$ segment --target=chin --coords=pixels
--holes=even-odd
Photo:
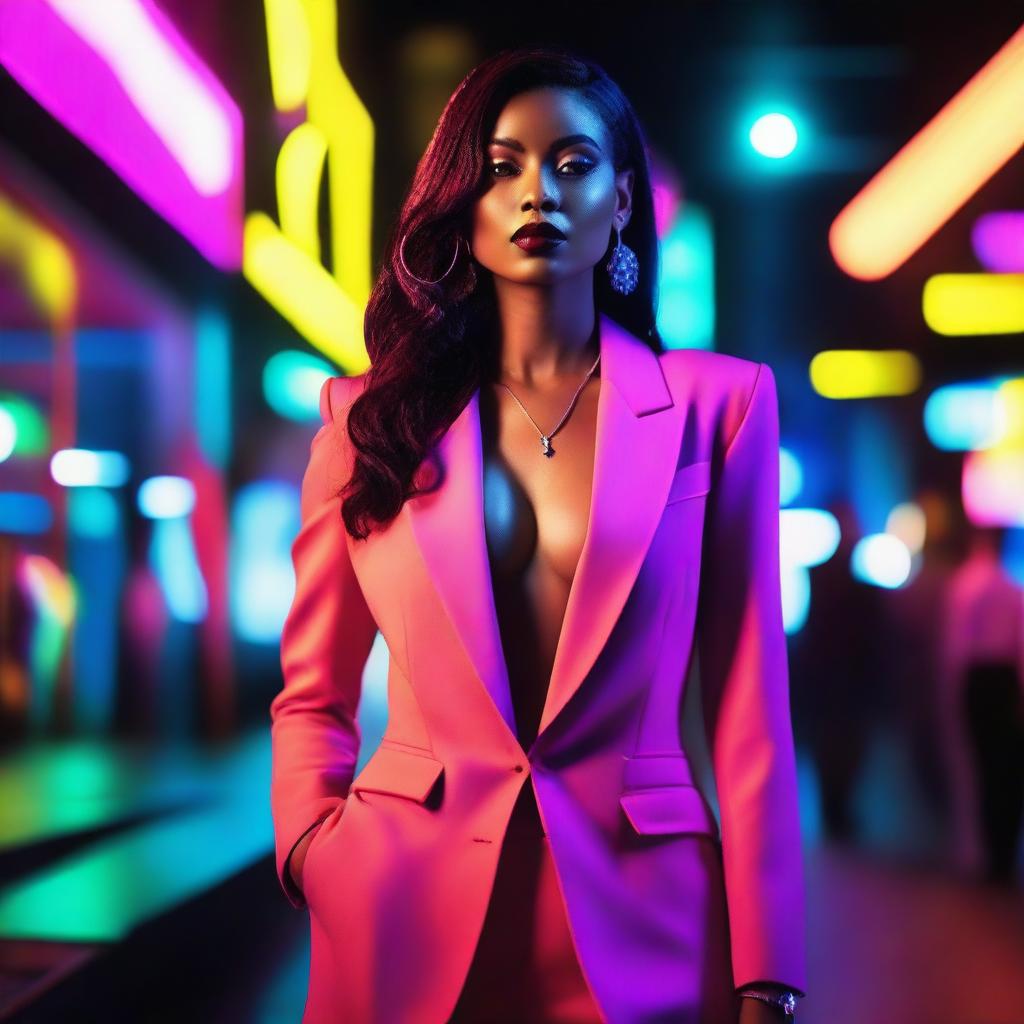
[[[552,267],[543,265],[529,266],[504,266],[497,268],[488,268],[494,277],[514,283],[528,284],[533,283],[554,283],[565,275]]]
[[[562,260],[531,256],[524,256],[523,260],[513,269],[511,276],[533,280],[540,278],[555,280],[569,277],[576,271]]]

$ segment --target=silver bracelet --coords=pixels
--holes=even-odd
[[[787,1018],[795,1018],[796,994],[789,991],[779,992],[753,988],[744,988],[737,993],[742,997],[748,997],[761,1000],[782,1010]]]

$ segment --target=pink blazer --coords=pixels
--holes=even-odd
[[[272,806],[279,880],[291,903],[310,912],[312,957],[304,1022],[444,1024],[455,1006],[481,931],[507,822],[521,786],[533,785],[584,977],[608,1021],[617,1024],[735,1020],[734,986],[769,979],[805,992],[805,891],[779,575],[778,409],[774,375],[768,364],[703,350],[675,350],[658,356],[616,322],[600,316],[601,377],[590,519],[567,606],[537,740],[527,752],[518,744],[493,595],[484,531],[481,439],[477,391],[438,444],[448,473],[439,490],[410,499],[387,529],[356,542],[344,530],[336,491],[352,467],[345,431],[346,411],[365,379],[331,378],[320,393],[322,417],[302,483],[301,528],[292,549],[297,587],[280,642],[284,685],[272,702]],[[381,743],[356,777],[360,737],[356,716],[364,664],[379,628],[389,649],[387,730]],[[695,652],[721,825],[694,779],[679,728],[688,668]],[[319,823],[303,865],[303,895],[286,874],[287,858],[303,834]]]

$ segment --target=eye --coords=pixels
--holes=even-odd
[[[590,160],[571,160],[563,164],[561,168],[573,167],[582,168],[568,176],[579,176],[584,174],[595,165]]]
[[[587,173],[595,165],[592,161],[584,159],[569,160],[558,169],[562,171],[566,168],[575,168],[577,169],[561,176],[581,176]],[[511,177],[511,173],[501,173],[501,168],[510,168],[515,172],[515,165],[509,161],[505,160],[490,164],[490,172],[495,177]]]

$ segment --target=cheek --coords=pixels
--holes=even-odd
[[[611,236],[611,226],[616,200],[605,182],[596,181],[582,186],[574,199],[572,214],[572,219],[575,229],[574,233],[578,251],[595,260],[599,259],[608,247]]]
[[[608,216],[600,216],[580,223],[576,230],[574,248],[576,257],[582,263],[593,265],[598,263],[610,249],[610,242],[614,237],[611,231]]]
[[[508,212],[504,210],[495,192],[491,191],[479,200],[474,208],[473,225],[473,252],[497,252],[514,229],[508,226],[510,222]]]

